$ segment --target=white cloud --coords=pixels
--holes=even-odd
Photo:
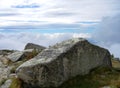
[[[58,42],[60,42],[67,39],[81,37],[85,38],[89,38],[91,37],[90,34],[86,33],[85,34],[83,33],[55,33],[51,34],[47,33],[41,34],[36,33],[38,34],[26,33],[7,33],[9,34],[4,33],[0,33],[0,49],[13,49],[22,50],[26,44],[30,42],[45,46],[53,45],[54,44]]]
[[[100,45],[106,47],[104,48],[108,48],[111,52],[111,53],[115,54],[116,57],[120,57],[120,14],[117,15],[112,17],[110,17],[104,18],[100,24],[98,26],[94,34],[93,35],[95,39],[95,40],[99,41],[99,43]]]
[[[114,56],[119,57],[120,57],[120,43],[117,44],[116,42],[116,44],[112,44],[109,48],[110,52],[114,54]]]
[[[110,44],[116,43],[120,43],[120,23],[119,25],[120,21],[120,14],[112,17],[110,17],[104,18],[101,23],[96,27],[98,27],[96,31],[95,32],[95,36],[97,39],[102,41],[103,42],[108,42]]]
[[[11,27],[15,28],[14,30],[20,29],[24,29],[29,31],[28,29],[32,28],[43,29],[45,28],[50,29],[50,28],[55,30],[56,29],[60,28],[58,31],[65,28],[69,29],[71,26],[71,28],[80,30],[81,29],[86,29],[86,27],[92,27],[96,25],[96,23],[94,24],[84,23],[85,22],[101,22],[99,26],[99,29],[95,29],[97,30],[95,34],[93,34],[96,38],[97,40],[103,42],[100,44],[110,49],[110,50],[113,54],[117,46],[120,51],[119,47],[120,41],[119,31],[120,25],[119,27],[120,19],[120,15],[117,16],[112,18],[106,18],[103,20],[101,20],[105,17],[113,16],[119,13],[120,13],[120,0],[0,0],[0,31],[9,29]],[[0,48],[5,48],[22,49],[24,45],[28,42],[32,42],[41,44],[47,46],[48,44],[50,45],[60,41],[66,39],[80,36],[89,37],[92,35],[86,34],[74,34],[69,33],[55,34],[38,34],[20,33],[19,35],[17,31],[17,34],[6,34],[0,33]],[[87,32],[88,33],[89,33],[91,29]],[[38,6],[36,7],[34,9],[34,6]],[[83,22],[83,23],[79,23],[79,22]],[[120,55],[116,54],[118,56],[120,56]]]
[[[0,17],[0,20],[2,24],[0,26],[12,25],[17,25],[24,24],[25,21],[27,24],[31,24],[29,21],[41,21],[41,23],[74,23],[80,21],[100,21],[102,17],[109,16],[116,14],[120,12],[119,3],[120,5],[120,0],[74,0],[76,1],[72,0],[0,0],[0,12],[1,14],[6,12],[10,12],[12,14],[16,14],[18,15],[10,16],[4,16]],[[33,7],[29,5],[36,5],[39,7],[37,8],[30,8]],[[25,8],[14,8],[17,6],[22,6]],[[17,22],[20,21],[22,22]],[[33,23],[34,26],[34,22]]]

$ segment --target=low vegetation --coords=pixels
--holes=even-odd
[[[41,53],[39,52],[35,49],[33,51],[28,54],[26,54],[25,59],[28,60],[36,56],[37,56],[37,54]]]
[[[102,68],[98,68],[96,69],[91,71],[89,75],[82,76],[78,76],[72,79],[71,79],[65,83],[61,86],[58,88],[100,88],[104,86],[110,86],[112,88],[120,88],[120,72],[114,69]]]
[[[16,77],[12,78],[12,82],[9,88],[22,88],[22,81],[18,78],[14,78]]]

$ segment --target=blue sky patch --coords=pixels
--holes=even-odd
[[[40,8],[40,5],[34,4],[27,4],[29,5],[25,4],[27,5],[20,5],[12,6],[12,8]]]

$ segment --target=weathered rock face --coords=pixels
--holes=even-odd
[[[44,47],[36,44],[30,43],[29,43],[25,46],[25,50],[28,49],[35,49],[40,51],[46,48]]]
[[[53,86],[54,87],[61,85],[61,84],[69,79],[78,75],[83,75],[88,74],[90,70],[99,66],[104,66],[111,67],[111,63],[110,56],[109,52],[107,50],[94,45],[90,44],[87,40],[79,38],[75,38],[77,39],[73,39],[66,41],[62,41],[64,42],[55,45],[49,48],[42,51],[39,55],[32,59],[26,62],[19,67],[16,71],[17,74],[19,78],[20,78],[28,85],[30,85],[26,87],[28,88],[47,87]]]

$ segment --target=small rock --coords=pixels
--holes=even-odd
[[[10,61],[6,56],[1,56],[3,57],[0,57],[1,62],[5,65],[8,65]]]
[[[105,87],[101,87],[104,88],[112,88],[109,86],[103,86]]]
[[[6,81],[0,88],[9,88],[9,87],[12,82],[12,80],[10,79]]]
[[[21,59],[24,53],[25,52],[21,52],[19,51],[20,52],[15,52],[7,56],[7,58],[8,58],[13,62],[15,62]]]
[[[15,74],[11,74],[10,73],[9,78],[17,78],[17,75]]]

